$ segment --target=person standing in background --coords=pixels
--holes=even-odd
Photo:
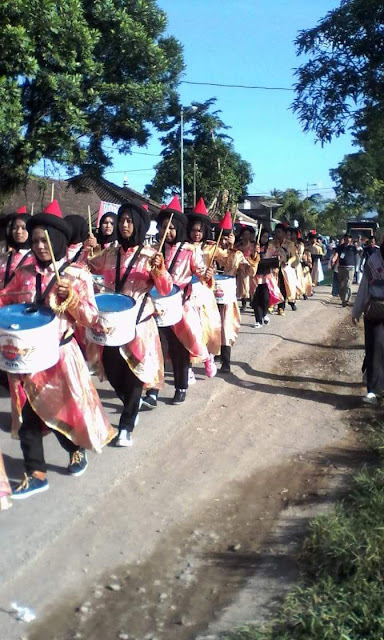
[[[343,307],[348,306],[352,293],[351,288],[356,267],[357,254],[357,250],[352,241],[352,236],[345,234],[344,237],[344,244],[337,247],[331,262],[332,266],[338,264],[339,293]]]

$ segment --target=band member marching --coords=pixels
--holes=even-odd
[[[190,298],[192,276],[196,275],[202,282],[206,282],[208,286],[212,286],[213,269],[206,269],[202,258],[196,255],[194,247],[186,242],[187,218],[182,212],[179,200],[176,195],[169,205],[159,213],[158,220],[160,227],[160,237],[166,232],[163,250],[165,265],[172,277],[173,283],[179,287],[183,293],[182,319],[176,324],[169,327],[160,327],[159,331],[163,339],[167,342],[169,355],[173,367],[175,391],[173,404],[182,404],[185,400],[188,387],[188,374],[190,358],[195,358],[203,361],[207,374],[210,375],[212,368],[212,362],[203,338],[203,332],[198,312]],[[157,394],[150,390],[147,395],[152,397],[154,404],[157,399]]]
[[[43,447],[43,430],[54,432],[61,445],[69,454],[68,473],[74,476],[81,475],[87,467],[86,448],[100,453],[102,447],[115,436],[116,430],[110,426],[90,377],[85,361],[73,336],[73,327],[75,322],[91,327],[98,323],[98,312],[93,292],[93,286],[90,274],[78,264],[68,264],[66,253],[71,231],[62,217],[58,203],[55,199],[45,210],[28,221],[27,226],[35,259],[32,264],[19,268],[0,298],[0,306],[24,302],[33,303],[35,309],[49,306],[58,317],[60,346],[58,363],[46,370],[31,374],[12,374],[23,386],[26,398],[19,435],[26,470],[25,479],[13,492],[12,499],[23,499],[48,489]],[[55,262],[53,262],[45,232],[49,230]],[[58,271],[59,283],[55,275],[55,266]]]
[[[0,257],[0,288],[4,288],[13,278],[18,268],[33,262],[33,255],[31,251],[29,234],[26,225],[31,216],[28,214],[25,205],[17,210],[15,214],[11,214],[7,225],[6,238],[10,251]],[[25,395],[22,387],[17,379],[6,376],[5,372],[1,372],[1,380],[5,379],[4,384],[9,386],[11,398],[11,411],[12,415],[11,432],[15,438],[22,422],[21,414],[25,401]]]
[[[200,318],[203,330],[203,338],[210,355],[210,360],[211,370],[207,372],[209,377],[213,377],[217,370],[214,361],[214,356],[219,355],[221,344],[221,321],[214,293],[213,287],[208,287],[204,281],[197,288],[198,293],[194,298],[194,303],[199,313]],[[192,213],[188,214],[188,239],[194,247],[195,252],[198,257],[198,262],[202,259],[206,267],[211,265],[212,260],[215,249],[215,243],[208,240],[209,229],[211,222],[203,198],[200,198],[195,207]],[[220,252],[223,250],[219,249],[216,251]]]
[[[247,259],[242,252],[234,249],[235,237],[233,233],[231,212],[228,210],[218,226],[218,233],[222,229],[221,248],[228,251],[217,255],[216,262],[224,275],[235,277],[239,270],[241,270],[252,277],[256,275],[259,258],[250,255]],[[241,322],[240,317],[240,312],[236,298],[234,294],[232,302],[223,304],[218,301],[218,306],[221,318],[221,372],[226,373],[230,373],[231,349],[238,336]]]
[[[88,261],[92,273],[103,275],[105,288],[134,298],[139,311],[136,327],[136,335],[133,341],[120,347],[102,346],[101,362],[97,363],[98,355],[94,347],[90,346],[87,350],[92,368],[97,370],[98,365],[100,378],[104,374],[124,404],[119,424],[119,433],[115,445],[124,447],[132,445],[132,434],[138,414],[143,386],[154,389],[154,395],[161,388],[164,378],[164,363],[158,331],[154,317],[154,308],[149,292],[154,285],[161,295],[168,295],[172,289],[172,278],[165,269],[163,256],[156,253],[155,249],[143,245],[150,223],[150,217],[147,211],[139,205],[123,204],[118,211],[117,239],[119,244],[115,247],[113,244],[100,255]]]

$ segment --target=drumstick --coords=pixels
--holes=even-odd
[[[92,234],[92,227],[91,210],[89,204],[88,206],[88,217],[89,233],[90,237]]]
[[[61,283],[60,275],[58,270],[53,251],[48,231],[46,230],[44,231],[48,246],[53,266],[54,267],[57,284],[60,285]]]
[[[29,215],[33,216],[34,212],[34,202],[32,202],[31,209],[31,214]]]
[[[259,244],[260,243],[261,233],[263,227],[261,223],[259,230],[258,229],[257,244]]]
[[[163,235],[158,249],[158,253],[160,253],[162,250],[165,240],[167,234],[169,230],[173,217],[173,213],[171,213],[170,217],[167,224],[166,228]]]
[[[89,204],[88,207],[88,217],[89,233],[90,238],[92,235],[92,227],[91,210]],[[90,256],[92,259],[93,255],[93,247],[91,247],[90,250]]]
[[[52,181],[51,190],[51,203],[54,199],[54,194],[55,186],[53,182]]]
[[[215,258],[216,253],[223,233],[223,229],[221,229],[219,233],[218,239],[215,245],[214,250],[212,254],[211,258],[208,265],[208,269],[211,268],[212,265]]]

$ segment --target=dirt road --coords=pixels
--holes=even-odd
[[[110,638],[188,640],[220,628],[223,610],[229,606],[265,557],[269,536],[278,515],[296,502],[318,499],[325,492],[333,461],[355,450],[345,419],[351,410],[360,406],[361,334],[349,325],[349,312],[330,300],[327,288],[282,318],[273,317],[270,326],[257,332],[251,328],[252,314],[244,313],[241,335],[233,353],[233,374],[207,381],[198,369],[198,384],[191,388],[186,404],[179,407],[168,406],[173,389],[167,384],[162,405],[153,412],[142,412],[132,450],[107,449],[101,456],[93,456],[89,470],[80,480],[65,476],[66,457],[52,438],[46,439],[51,491],[14,506],[11,511],[1,516],[0,603],[0,637],[9,640],[23,636],[33,639]],[[5,432],[1,434],[1,446],[11,478],[20,478],[21,465],[18,445]],[[37,623],[28,626],[15,622],[8,610],[14,600],[37,611]],[[100,394],[116,422],[115,402],[108,386]],[[290,572],[283,569],[282,585]]]

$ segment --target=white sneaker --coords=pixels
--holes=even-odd
[[[196,384],[196,380],[195,375],[192,368],[189,368],[188,371],[188,386],[192,386],[192,385]]]
[[[270,319],[268,315],[266,315],[263,319],[264,324],[267,325],[270,323]]]
[[[118,437],[116,441],[116,446],[119,447],[127,447],[132,446],[132,434],[125,429],[122,429],[119,433]]]
[[[374,393],[370,392],[364,397],[363,398],[363,402],[368,403],[366,404],[377,405],[378,403],[378,399],[377,397]]]
[[[259,328],[263,327],[262,326],[262,324],[258,322],[255,323],[251,326],[256,329]]]

